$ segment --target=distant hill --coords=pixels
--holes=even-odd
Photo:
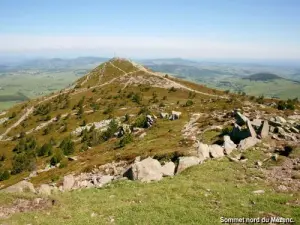
[[[286,79],[284,78],[283,78],[275,74],[269,73],[257,73],[249,76],[247,76],[242,79],[247,79],[253,81],[268,81],[278,79]]]

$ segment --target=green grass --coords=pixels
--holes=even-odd
[[[220,217],[261,217],[271,214],[284,217],[291,217],[296,221],[300,221],[300,208],[295,205],[286,203],[295,201],[299,197],[299,193],[290,194],[277,193],[263,180],[250,179],[258,176],[262,173],[256,169],[244,169],[243,164],[229,162],[226,158],[220,161],[212,160],[198,166],[190,168],[173,178],[166,178],[161,181],[147,184],[129,181],[116,182],[103,189],[89,189],[58,194],[53,196],[57,200],[57,204],[51,208],[40,212],[33,212],[16,214],[7,220],[0,221],[4,223],[19,224],[108,224],[113,217],[115,224],[220,224]],[[256,151],[251,151],[246,154],[250,159],[247,166],[251,167],[253,161],[262,154]],[[266,191],[263,195],[256,195],[251,192],[262,189]],[[90,217],[93,212],[96,216]],[[12,197],[6,196],[10,201]]]

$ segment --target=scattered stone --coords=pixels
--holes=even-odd
[[[261,167],[263,165],[261,161],[256,161],[255,164],[256,166]]]
[[[170,162],[166,163],[166,164],[162,166],[162,170],[163,176],[174,176],[175,168],[175,164],[173,162]]]
[[[8,187],[5,189],[4,190],[4,191],[12,193],[18,193],[27,192],[36,193],[36,191],[32,183],[31,183],[27,181],[22,181],[18,183]]]
[[[281,124],[285,124],[287,122],[283,117],[277,116],[275,117],[275,121],[281,123]]]
[[[114,177],[109,175],[106,175],[102,176],[99,180],[99,181],[97,185],[98,187],[102,187],[107,184],[111,182],[112,181]]]
[[[197,157],[191,156],[187,156],[185,157],[179,157],[179,161],[177,169],[177,174],[181,173],[182,171],[192,166],[197,165],[201,163],[201,160]]]
[[[257,135],[253,127],[252,126],[250,121],[249,120],[246,122],[249,133],[251,137],[256,138],[257,136]]]
[[[64,177],[63,184],[63,190],[67,191],[71,190],[74,185],[75,181],[75,179],[73,175],[68,175]]]
[[[263,190],[257,190],[252,192],[254,194],[264,194],[266,192]]]
[[[230,138],[230,136],[226,135],[222,138],[224,138],[224,149],[226,154],[229,155],[232,151],[236,149],[236,145]]]
[[[70,161],[77,161],[78,159],[78,157],[76,156],[69,156],[68,159]]]
[[[209,146],[209,151],[212,158],[219,158],[224,156],[224,149],[220,146],[216,144],[212,144],[214,145]]]
[[[259,128],[262,124],[262,120],[260,119],[253,119],[255,120],[251,121],[251,125],[257,128]]]

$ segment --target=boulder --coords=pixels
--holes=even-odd
[[[22,181],[18,183],[8,187],[5,189],[4,190],[4,191],[12,193],[18,193],[27,192],[36,193],[36,191],[32,183],[31,183],[27,181]]]
[[[212,158],[219,158],[224,156],[224,150],[220,145],[214,144],[209,146],[209,151]]]
[[[262,139],[268,137],[269,133],[269,125],[268,121],[263,121],[263,124],[261,126],[259,130],[260,130],[259,135],[260,133],[260,136]]]
[[[64,177],[63,184],[63,190],[67,191],[71,190],[74,185],[75,181],[75,179],[73,175],[68,175]]]
[[[98,182],[98,187],[102,187],[107,184],[111,182],[112,181],[114,177],[109,175],[105,175],[101,177]]]
[[[198,142],[198,151],[197,149],[198,156],[201,161],[203,161],[209,158],[210,158],[209,151],[209,146],[206,144],[204,144],[200,142]]]
[[[163,176],[161,164],[156,160],[150,157],[147,158],[139,162],[135,162],[124,175],[130,179],[135,180],[139,180],[143,182],[157,181],[162,179]]]
[[[224,138],[224,149],[226,154],[229,155],[232,151],[236,149],[236,144],[232,141],[228,135],[226,135],[222,138]]]
[[[238,148],[240,150],[245,150],[254,146],[258,143],[258,139],[254,137],[249,137],[243,140],[239,143]]]
[[[291,127],[290,130],[294,133],[300,133],[298,129],[294,127]]]
[[[201,163],[201,161],[198,157],[192,156],[187,156],[185,157],[179,157],[179,161],[176,173],[178,174],[182,172],[184,170],[192,166],[197,165]]]
[[[44,195],[47,196],[51,195],[52,187],[50,185],[46,184],[42,184],[39,189],[38,192],[40,195]]]
[[[174,176],[175,170],[175,164],[173,162],[170,162],[166,163],[166,164],[162,166],[162,170],[163,176]]]

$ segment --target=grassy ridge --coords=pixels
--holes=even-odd
[[[291,217],[296,221],[300,221],[300,208],[294,202],[300,197],[299,193],[290,194],[286,193],[276,193],[271,185],[267,184],[261,171],[253,167],[255,160],[264,156],[261,151],[249,151],[246,155],[248,159],[247,165],[243,164],[230,162],[226,159],[209,161],[204,164],[190,168],[174,178],[166,178],[162,181],[146,184],[130,181],[116,182],[103,189],[90,189],[58,194],[52,197],[57,200],[57,204],[52,208],[39,212],[16,214],[11,218],[1,222],[13,224],[69,224],[134,224],[220,224],[220,217],[263,217],[269,215],[287,217]],[[256,195],[251,192],[262,189],[266,194]],[[12,196],[2,196],[12,202]]]

